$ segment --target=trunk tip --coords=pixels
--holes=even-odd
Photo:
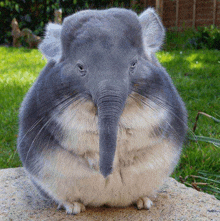
[[[107,178],[112,172],[112,167],[100,167],[100,173],[104,176],[102,177]]]

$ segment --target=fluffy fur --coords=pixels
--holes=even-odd
[[[164,36],[164,29],[159,18],[153,9],[147,9],[139,18],[134,12],[123,9],[112,9],[103,11],[91,10],[79,12],[66,18],[63,25],[48,25],[45,39],[41,44],[40,48],[49,61],[26,96],[21,106],[20,115],[18,145],[18,151],[24,166],[30,175],[34,183],[43,195],[54,200],[69,213],[75,214],[85,210],[86,205],[97,206],[105,205],[114,206],[127,206],[136,202],[139,209],[149,209],[152,203],[148,197],[153,196],[166,179],[173,171],[179,159],[184,138],[187,128],[187,114],[183,103],[165,69],[156,60],[155,53],[162,44]],[[99,98],[109,91],[117,98],[115,90],[119,91],[125,99],[121,107],[121,113],[118,121],[117,140],[114,157],[112,173],[105,178],[100,172],[100,156],[99,137],[101,132],[110,126],[108,124],[102,127],[100,117],[103,111],[99,107]],[[120,110],[115,99],[111,107]],[[105,86],[110,81],[111,85]]]

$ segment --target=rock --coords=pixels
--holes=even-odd
[[[30,48],[36,48],[41,41],[41,39],[40,37],[35,35],[30,29],[26,28],[22,29],[22,32],[19,28],[19,25],[16,19],[17,18],[14,18],[11,23],[12,28],[12,32],[11,32],[13,39],[13,47],[21,47],[22,43],[22,37],[27,44],[29,49]]]
[[[13,18],[12,23],[11,21],[12,30],[11,34],[13,38],[13,47],[20,47],[21,45],[20,39],[21,37],[21,32],[19,28],[18,22],[17,22],[16,18]]]
[[[143,220],[144,221],[151,220],[155,221],[160,220],[165,221],[178,220],[220,220],[220,202],[213,196],[205,193],[199,192],[191,188],[186,187],[170,177],[163,186],[150,210],[138,210],[133,206],[125,208],[109,208],[103,207],[97,208],[87,207],[85,212],[75,216],[66,214],[64,210],[60,211],[56,210],[57,204],[45,200],[40,196],[35,188],[30,181],[23,168],[16,168],[14,169],[4,169],[0,170],[0,220],[14,221],[37,220],[43,221],[74,220],[86,221],[101,220],[138,220],[136,221]]]
[[[22,28],[21,34],[21,38],[22,36],[24,40],[28,46],[29,50],[31,48],[37,48],[38,44],[40,44],[41,40],[41,38],[40,37],[35,35],[30,29],[26,28],[24,28],[23,30]]]

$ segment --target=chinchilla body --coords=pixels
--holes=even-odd
[[[66,18],[62,25],[49,24],[45,38],[40,47],[48,62],[27,94],[20,108],[19,123],[18,150],[22,163],[34,183],[41,193],[55,201],[69,213],[75,214],[85,210],[84,205],[97,206],[105,205],[114,206],[127,206],[136,202],[138,208],[150,208],[151,202],[148,197],[153,196],[166,179],[173,171],[178,162],[187,128],[187,116],[185,107],[167,72],[156,59],[155,54],[162,44],[165,33],[159,18],[153,9],[148,9],[138,17],[133,11],[122,9],[110,9],[108,10],[91,10],[79,12]]]

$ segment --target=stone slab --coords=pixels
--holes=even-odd
[[[154,204],[150,210],[138,210],[133,206],[125,208],[108,208],[104,207],[94,208],[95,207],[86,208],[86,212],[75,215],[67,215],[64,210],[56,210],[57,204],[46,201],[42,198],[30,181],[23,168],[14,168],[12,169],[4,169],[0,170],[0,220],[5,221],[24,221],[28,220],[39,221],[59,221],[63,220],[98,221],[129,220],[142,221],[170,221],[174,220],[183,221],[196,220],[203,221],[220,221],[220,201],[213,196],[205,193],[199,192],[182,184],[171,178],[168,179],[159,193],[157,198],[154,200]]]

